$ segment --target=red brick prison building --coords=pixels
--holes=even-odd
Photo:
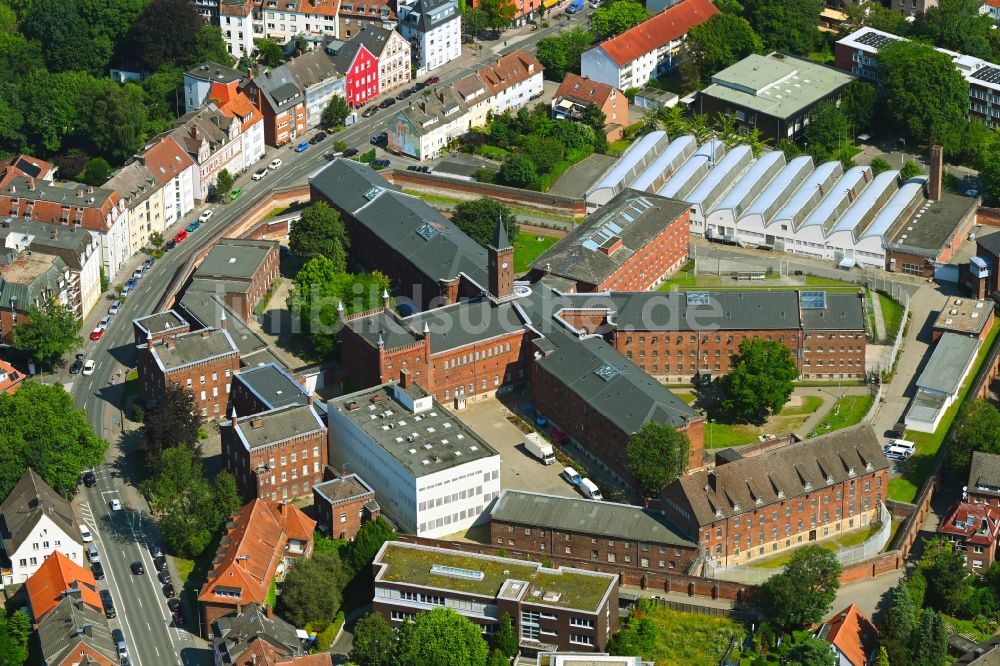
[[[618,600],[619,586],[617,575],[563,567],[548,569],[537,563],[392,541],[387,541],[374,559],[374,612],[381,614],[395,627],[412,618],[416,613],[442,607],[453,609],[481,627],[487,636],[491,636],[504,613],[511,617],[522,654],[529,657],[540,651],[573,650],[580,652],[602,652],[619,624]]]
[[[233,378],[230,396],[230,414],[245,416],[293,405],[307,405],[310,401],[310,396],[306,389],[291,376],[282,366],[275,362],[271,362],[245,368]]]
[[[174,310],[163,311],[132,320],[135,345],[144,345],[150,339],[157,343],[165,338],[189,332],[191,328],[189,322]]]
[[[616,291],[645,291],[653,288],[687,260],[690,237],[689,209],[686,202],[626,189],[575,227],[565,238],[542,253],[531,265],[531,278],[536,281],[545,275],[554,275],[569,281],[574,286],[566,291],[587,292]]]
[[[144,344],[136,345],[136,359],[139,383],[140,398],[147,402],[155,402],[169,385],[178,386],[193,393],[195,410],[203,417],[224,415],[228,402],[231,377],[240,369],[240,353],[226,329],[207,328],[199,331],[188,332],[156,341],[150,338]]]
[[[255,308],[270,290],[272,284],[279,276],[279,245],[276,241],[223,238],[208,253],[195,272],[185,292],[202,291],[221,294],[225,304],[243,320],[248,320],[253,316]]]
[[[517,490],[504,490],[490,512],[490,544],[512,551],[529,553],[533,555],[583,560],[587,567],[610,573],[618,573],[624,568],[635,568],[658,573],[687,573],[690,566],[698,560],[699,550],[698,544],[686,538],[663,517],[662,512],[632,505],[557,496]]]
[[[336,477],[313,486],[313,500],[314,514],[317,518],[317,529],[335,539],[346,540],[353,540],[364,523],[377,518],[380,513],[380,508],[375,498],[375,491],[357,474],[351,474]]]
[[[284,500],[310,495],[313,485],[322,482],[327,460],[327,430],[325,422],[310,401],[306,405],[291,404],[243,418],[233,415],[230,422],[220,424],[222,454],[226,467],[234,476],[244,497]]]
[[[700,544],[712,565],[725,567],[739,565],[814,541],[836,536],[879,520],[880,503],[885,501],[888,482],[888,462],[882,452],[880,442],[870,424],[865,423],[815,438],[777,448],[751,457],[730,456],[733,460],[678,478],[663,493],[666,517],[688,537]]]

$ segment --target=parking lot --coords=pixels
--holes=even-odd
[[[459,417],[501,454],[501,488],[514,489],[580,498],[580,494],[559,476],[562,466],[558,462],[550,465],[544,465],[524,449],[522,432],[508,420],[509,411],[499,400],[491,399],[475,403],[458,413]]]

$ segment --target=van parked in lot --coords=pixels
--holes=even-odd
[[[897,439],[890,442],[890,446],[900,448],[906,450],[912,455],[915,451],[915,444],[911,441],[906,440],[902,439]]]
[[[582,479],[580,475],[571,467],[565,467],[561,473],[562,478],[563,478],[568,482],[574,485],[579,485]]]
[[[891,446],[886,447],[883,452],[886,457],[890,459],[903,460],[912,455],[912,450],[902,447],[889,445]]]
[[[589,478],[583,478],[580,482],[578,487],[585,497],[592,500],[603,501],[603,498],[599,489]]]

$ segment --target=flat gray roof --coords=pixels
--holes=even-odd
[[[152,352],[163,368],[168,370],[191,363],[232,353],[235,354],[239,351],[226,330],[212,328],[180,334],[154,345]]]
[[[491,512],[491,519],[548,529],[600,535],[615,539],[697,548],[697,544],[680,535],[659,512],[632,505],[557,496],[517,490],[504,490]]]
[[[978,300],[974,298],[952,296],[948,298],[941,310],[934,324],[935,328],[978,336],[983,330],[994,308],[993,301]]]
[[[278,241],[256,240],[233,238],[223,238],[211,249],[195,272],[195,278],[212,278],[250,280],[260,268],[269,253],[276,250],[278,245]]]
[[[272,409],[292,405],[301,405],[308,404],[308,395],[305,389],[281,367],[273,363],[246,368],[236,375],[234,380],[243,384]]]
[[[979,205],[980,199],[943,191],[941,199],[936,201],[928,200],[908,219],[895,230],[895,235],[886,234],[887,240],[885,244],[887,249],[908,252],[934,259],[947,244],[953,241],[956,229]]]
[[[318,431],[325,431],[326,426],[310,405],[290,405],[250,416],[244,419],[239,419],[235,426],[230,423],[223,423],[220,427],[235,427],[239,437],[251,451],[257,448]]]
[[[156,313],[132,320],[134,324],[147,333],[158,333],[181,327],[188,325],[188,322],[173,310]]]
[[[980,341],[975,337],[949,332],[944,332],[934,347],[934,350],[927,364],[917,380],[916,386],[920,389],[951,395],[956,393],[963,376],[978,351]]]
[[[395,381],[327,401],[329,412],[339,412],[417,478],[463,464],[499,455],[496,451],[463,422],[432,398],[429,409],[415,414],[396,399],[396,390],[413,400],[431,397],[416,383],[404,390]]]

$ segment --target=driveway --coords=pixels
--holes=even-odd
[[[552,194],[576,198],[582,197],[588,188],[609,168],[618,160],[613,156],[594,154],[568,169],[556,182],[548,192]]]

